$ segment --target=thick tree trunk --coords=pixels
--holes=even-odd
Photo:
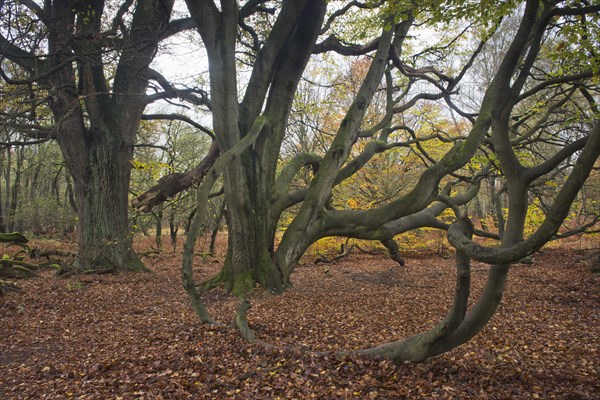
[[[131,166],[129,162],[132,150],[124,147],[116,141],[108,142],[100,141],[100,134],[96,134],[93,141],[88,141],[84,166],[80,164],[82,158],[72,157],[73,149],[64,141],[60,141],[66,161],[73,176],[78,210],[78,254],[74,269],[81,271],[141,271],[146,269],[132,248],[132,239],[128,222],[128,191]]]
[[[228,211],[227,215],[228,235],[228,250],[223,272],[227,290],[239,297],[243,297],[252,290],[256,282],[268,290],[275,293],[281,293],[286,285],[286,281],[273,262],[273,236],[274,232],[271,226],[269,192],[261,181],[258,170],[254,170],[255,161],[248,151],[243,157],[246,161],[244,166],[240,163],[232,163],[226,168],[225,181],[225,192]]]

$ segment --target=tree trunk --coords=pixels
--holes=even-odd
[[[21,146],[16,153],[17,158],[16,162],[16,166],[14,182],[11,193],[10,206],[10,225],[9,230],[21,230],[21,223],[17,219],[17,212],[19,196],[19,192],[21,188],[21,180],[23,168],[24,150]]]
[[[6,227],[4,215],[4,209],[2,201],[2,186],[0,182],[0,232],[6,232]],[[4,151],[0,151],[0,178],[3,174],[4,164],[3,159],[4,161]]]
[[[156,225],[155,242],[158,250],[161,251],[162,249],[162,227],[163,211],[164,210],[160,209],[157,214],[155,218],[156,218]]]
[[[221,226],[221,222],[226,213],[225,206],[226,208],[226,202],[223,200],[221,204],[216,218],[215,219],[213,228],[211,234],[211,238],[209,247],[209,251],[213,256],[215,253],[215,249],[217,236]]]
[[[170,210],[169,221],[169,231],[171,242],[173,249],[174,253],[177,245],[177,238],[178,228],[175,223],[176,211],[173,205]]]
[[[132,237],[129,230],[128,217],[128,190],[131,167],[129,160],[131,156],[132,148],[121,146],[120,140],[109,140],[109,138],[119,138],[121,135],[102,135],[98,132],[94,132],[93,140],[86,141],[87,157],[73,156],[74,149],[70,146],[70,142],[58,139],[73,177],[78,211],[78,255],[74,267],[82,271],[115,270],[142,271],[146,269],[132,248]]]
[[[256,282],[273,293],[281,293],[285,287],[287,280],[277,268],[273,261],[274,231],[270,225],[271,220],[269,192],[261,181],[259,169],[254,169],[256,159],[252,158],[251,152],[247,152],[240,158],[245,160],[244,166],[241,161],[232,163],[226,168],[225,177],[225,200],[227,204],[228,248],[223,272],[227,290],[240,298],[251,292]]]
[[[4,219],[7,230],[11,230],[10,202],[11,184],[12,155],[12,151],[10,145],[6,151],[6,165],[4,177],[5,181],[6,191],[6,197],[4,200]]]

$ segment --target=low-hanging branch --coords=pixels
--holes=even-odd
[[[202,180],[219,157],[219,148],[216,141],[213,141],[207,154],[198,166],[186,173],[176,173],[167,175],[161,178],[156,185],[147,190],[132,201],[132,206],[145,212],[150,212],[156,206],[160,204],[196,183]]]

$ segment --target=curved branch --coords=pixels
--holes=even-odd
[[[184,31],[188,30],[197,29],[197,24],[195,20],[191,18],[183,18],[176,20],[170,21],[166,28],[159,36],[159,40],[163,40],[169,37],[177,34]]]
[[[194,249],[197,237],[206,227],[207,201],[211,189],[214,185],[216,180],[216,175],[211,174],[201,185],[198,191],[196,202],[197,203],[196,212],[190,226],[184,246],[182,265],[182,283],[191,301],[192,305],[202,322],[213,324],[214,320],[207,310],[200,296],[200,294],[195,284],[193,274],[193,269]]]
[[[143,120],[172,120],[170,121],[176,120],[185,122],[189,124],[198,129],[209,136],[214,140],[215,138],[214,133],[204,126],[200,124],[188,117],[184,115],[178,114],[145,114],[140,118]]]
[[[422,361],[434,355],[439,354],[439,348],[444,346],[465,319],[470,291],[470,259],[467,254],[459,250],[456,255],[456,286],[452,305],[445,318],[429,331],[412,336],[404,340],[385,344],[372,348],[358,351],[358,355],[375,356],[382,356],[398,362],[403,362],[407,361],[416,362]],[[473,233],[473,225],[463,224],[462,233],[467,237],[471,237]]]
[[[313,50],[313,54],[319,54],[331,51],[333,51],[341,55],[352,56],[364,55],[373,51],[376,50],[379,44],[380,38],[377,38],[363,45],[350,44],[350,45],[342,43],[339,39],[332,35],[329,36],[329,37],[314,46]]]
[[[555,235],[568,214],[571,204],[586,180],[600,154],[600,122],[597,122],[582,152],[565,183],[557,195],[544,221],[534,234],[527,239],[509,247],[498,248],[482,246],[465,237],[458,227],[451,227],[448,231],[448,239],[453,246],[464,251],[477,261],[493,264],[508,264],[523,258],[536,251]]]
[[[274,194],[273,201],[276,202],[279,197],[288,190],[291,183],[301,169],[306,166],[311,166],[315,174],[323,158],[315,154],[307,153],[303,153],[296,156],[284,167],[279,175],[276,179],[273,189]]]
[[[340,9],[331,14],[323,26],[321,30],[320,34],[323,35],[330,29],[331,25],[335,20],[337,18],[346,14],[350,10],[354,7],[365,9],[372,9],[376,8],[380,6],[384,3],[384,0],[379,0],[379,2],[372,5],[370,5],[354,0],[349,3]]]
[[[151,95],[146,95],[146,102],[148,104],[161,99],[180,98],[198,106],[205,106],[211,109],[211,103],[207,92],[198,88],[193,88],[179,89],[174,86],[160,73],[154,69],[148,68],[147,73],[147,78],[156,81],[160,87],[165,91]]]
[[[600,12],[600,5],[590,5],[582,7],[568,7],[556,8],[552,13],[553,16],[579,16],[587,14],[596,13]]]
[[[550,86],[565,83],[570,83],[575,82],[593,77],[593,73],[590,69],[590,71],[585,71],[577,74],[558,77],[556,78],[549,79],[522,93],[518,97],[516,103],[520,102],[546,88]]]
[[[523,169],[523,177],[527,182],[531,182],[539,177],[551,172],[555,168],[562,162],[577,151],[583,148],[590,137],[584,137],[577,140],[564,147],[544,162],[536,166]]]
[[[354,226],[350,224],[344,225],[342,224],[335,228],[324,229],[322,236],[340,236],[371,240],[388,240],[399,234],[415,229],[427,227],[447,230],[450,226],[436,219],[450,206],[442,202],[436,201],[428,207],[412,214],[385,223],[372,229],[364,226]],[[447,199],[448,201],[457,206],[466,204],[476,196],[480,187],[480,180],[470,186],[467,191],[463,193]],[[444,190],[449,193],[450,186]]]

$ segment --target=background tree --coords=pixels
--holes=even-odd
[[[35,87],[35,104],[46,104],[52,113],[52,125],[30,123],[30,137],[55,139],[58,143],[73,181],[78,217],[78,253],[76,267],[82,270],[140,270],[145,268],[131,248],[131,239],[128,222],[128,190],[135,139],[141,116],[147,104],[156,99],[180,95],[177,90],[146,96],[149,79],[160,79],[160,75],[149,69],[160,41],[185,26],[185,21],[169,22],[173,1],[157,0],[127,1],[117,4],[101,0],[89,2],[58,0],[41,3],[33,1],[0,1],[1,22],[0,51],[2,55],[2,77],[7,84],[24,87]]]

